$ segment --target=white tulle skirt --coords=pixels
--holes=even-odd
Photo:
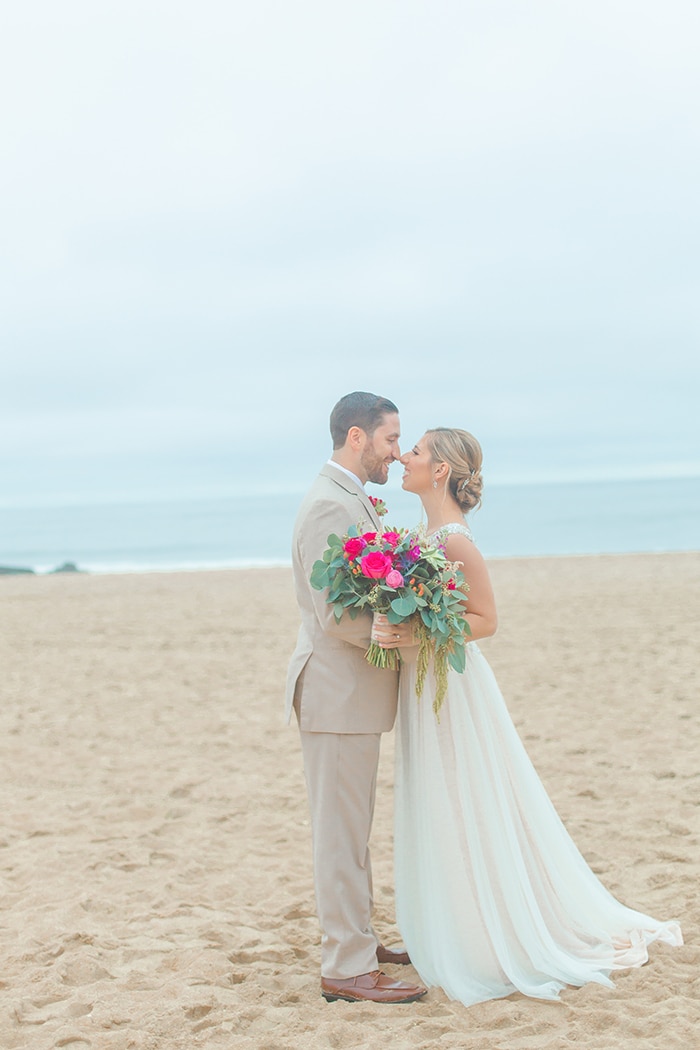
[[[396,749],[395,810],[395,871],[397,923],[412,961],[425,985],[442,987],[449,997],[468,1005],[518,992],[541,999],[556,999],[565,984],[579,986],[592,981],[611,986],[610,972],[644,964],[650,942],[683,943],[678,923],[658,921],[618,903],[590,870],[559,818],[517,734],[490,666],[474,642],[467,646],[467,668],[461,676],[450,671],[448,693],[437,722],[432,709],[433,680],[429,674],[422,700],[415,697],[415,665],[408,659],[402,670]]]

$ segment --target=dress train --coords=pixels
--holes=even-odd
[[[656,939],[675,946],[683,942],[677,922],[661,922],[623,905],[610,894],[587,865],[556,812],[520,740],[490,666],[476,644],[469,643],[465,673],[449,672],[447,693],[438,722],[432,709],[433,677],[429,672],[421,700],[415,696],[415,650],[403,653],[396,747],[395,810],[395,869],[397,925],[421,979],[467,1005],[519,991],[535,998],[556,999],[565,984],[579,986],[592,981],[611,987],[610,972],[646,963],[648,945]]]

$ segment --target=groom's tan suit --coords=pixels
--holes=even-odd
[[[346,614],[337,625],[325,593],[312,589],[309,581],[314,562],[322,557],[330,533],[342,536],[352,524],[359,524],[368,531],[381,529],[380,521],[361,484],[331,462],[324,467],[301,505],[295,526],[292,551],[295,587],[302,620],[296,648],[290,662],[287,686],[287,720],[294,706],[299,723],[312,822],[314,869],[317,906],[322,932],[322,976],[341,980],[377,970],[376,939],[371,927],[372,883],[368,845],[374,806],[380,735],[393,727],[397,705],[398,673],[371,667],[363,657],[370,641],[371,615],[362,613],[354,621]]]

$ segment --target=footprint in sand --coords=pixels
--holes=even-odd
[[[105,969],[92,959],[86,958],[78,958],[65,963],[61,970],[61,978],[64,984],[75,987],[91,984],[99,980],[113,977]]]
[[[206,1004],[202,1004],[198,1005],[195,1005],[184,1010],[185,1016],[190,1020],[199,1020],[209,1014],[213,1008],[212,1005]]]
[[[24,1000],[12,1011],[19,1025],[42,1025],[50,1021],[58,1019],[63,1015],[63,1011],[58,1004],[65,1002],[65,998],[57,997],[48,997],[32,1001]]]

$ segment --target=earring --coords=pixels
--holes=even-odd
[[[438,483],[436,479],[434,479],[433,482],[433,487],[435,490],[438,486]]]

